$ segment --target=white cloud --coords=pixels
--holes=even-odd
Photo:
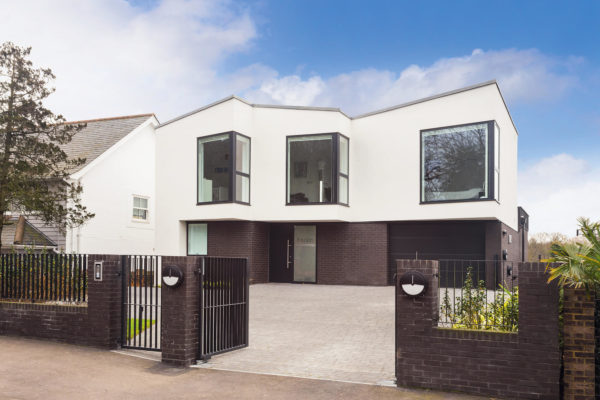
[[[73,119],[155,111],[163,121],[233,93],[257,102],[298,105],[338,106],[351,115],[370,111],[491,79],[497,78],[509,102],[534,101],[558,97],[577,82],[568,69],[579,61],[575,59],[561,60],[549,57],[534,49],[526,50],[511,49],[494,51],[475,50],[467,56],[441,59],[428,66],[412,65],[399,72],[371,68],[346,72],[328,78],[317,75],[306,78],[299,75],[304,66],[298,66],[298,74],[281,76],[271,67],[259,64],[250,65],[228,74],[221,73],[229,56],[252,50],[253,41],[258,35],[253,18],[231,0],[161,0],[151,9],[136,8],[124,0],[38,0],[20,1],[0,0],[4,16],[0,29],[0,37],[33,48],[32,57],[36,65],[51,67],[57,76],[57,92],[47,101],[50,108]]]
[[[484,51],[477,49],[467,56],[441,59],[428,66],[411,65],[398,73],[386,70],[368,69],[339,74],[327,79],[317,76],[304,80],[296,75],[273,78],[247,94],[252,100],[285,103],[292,98],[303,102],[297,105],[312,105],[340,107],[351,115],[391,106],[496,78],[509,102],[532,101],[555,99],[577,83],[576,77],[566,71],[573,65],[579,63],[580,59],[572,58],[562,60],[551,58],[534,49],[526,50],[511,49],[495,51]]]
[[[153,9],[143,10],[132,6],[124,0],[81,1],[75,0],[33,0],[29,1],[2,1],[3,21],[0,25],[0,37],[23,46],[33,46],[32,59],[37,66],[51,67],[57,78],[55,85],[58,91],[48,99],[48,105],[57,112],[61,112],[71,119],[156,111],[163,117],[171,117],[185,112],[232,92],[236,92],[257,84],[256,79],[263,80],[273,76],[273,72],[266,67],[251,66],[230,77],[218,74],[221,64],[229,55],[249,50],[256,35],[256,28],[250,16],[227,0],[163,0]]]
[[[600,193],[600,168],[591,166],[588,162],[568,154],[558,154],[541,160],[521,170],[519,174],[519,203],[531,214],[530,223],[530,233],[547,232],[559,232],[573,237],[577,228],[577,218],[581,216],[590,218],[594,221],[600,220],[600,209],[599,205]]]

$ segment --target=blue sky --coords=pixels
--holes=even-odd
[[[600,161],[596,155],[600,146],[600,7],[599,1],[487,1],[409,1],[163,0],[67,0],[19,2],[0,0],[0,8],[8,16],[0,27],[0,38],[33,47],[32,58],[36,64],[51,67],[57,76],[55,92],[48,104],[71,120],[154,111],[163,121],[234,93],[257,103],[333,106],[353,115],[497,78],[519,132],[519,202],[530,211],[532,232],[557,231],[572,235],[578,214],[600,219]]]
[[[260,16],[258,25],[261,32],[252,51],[232,59],[231,69],[256,62],[271,65],[282,74],[299,74],[306,77],[314,73],[326,77],[348,71],[373,68],[399,71],[412,64],[429,65],[439,59],[466,55],[474,50],[535,49],[558,60],[579,59],[568,66],[556,65],[556,70],[576,76],[577,82],[559,98],[545,101],[509,103],[510,110],[520,132],[521,162],[531,162],[563,147],[586,157],[593,157],[600,148],[600,19],[600,2],[504,1],[500,2],[456,1],[401,2],[397,1],[369,2],[367,8],[364,1],[311,1],[266,1],[246,3],[250,10]]]

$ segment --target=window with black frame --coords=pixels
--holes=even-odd
[[[349,178],[348,163],[349,142],[347,138],[337,133],[331,134],[318,134],[287,137],[287,204],[330,204],[335,203],[348,204],[348,182]]]
[[[497,187],[493,182],[499,179],[494,147],[494,121],[421,131],[421,201],[425,203],[434,202],[487,200],[496,198]]]
[[[250,138],[235,132],[222,133],[198,138],[197,149],[197,204],[204,204],[224,202],[237,202],[249,205],[250,199]]]

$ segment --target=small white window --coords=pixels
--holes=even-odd
[[[133,198],[133,220],[148,221],[148,198],[135,196]]]
[[[187,238],[188,242],[187,249],[187,255],[207,255],[207,223],[193,223],[189,222],[187,226]]]

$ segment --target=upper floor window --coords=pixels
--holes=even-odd
[[[198,163],[197,204],[209,203],[228,202],[233,201],[249,205],[250,199],[250,138],[235,132],[219,134],[198,138]]]
[[[148,198],[139,196],[133,196],[133,220],[148,221]]]
[[[494,121],[483,122],[444,128],[421,130],[421,203],[435,202],[468,201],[497,199],[499,172],[498,134],[494,134],[496,130]]]
[[[287,138],[287,187],[286,194],[287,204],[330,204],[335,203],[348,204],[349,156],[349,139],[338,133],[331,134],[321,134],[297,136],[291,136]]]

